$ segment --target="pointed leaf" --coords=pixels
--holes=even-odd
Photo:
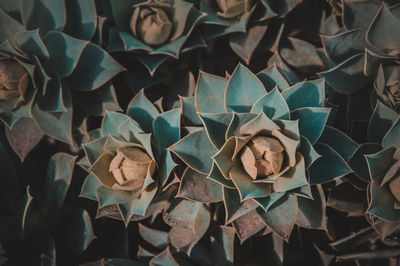
[[[183,174],[179,188],[178,192],[177,197],[180,197],[196,201],[208,203],[214,202],[218,202],[223,200],[222,193],[222,186],[218,183],[211,180],[207,179],[207,175],[202,174],[195,171],[190,168],[186,168]]]
[[[385,105],[378,101],[376,106],[370,119],[368,126],[368,134],[367,132],[368,141],[371,142],[381,143],[385,135],[395,122],[399,119],[399,115],[391,109]]]
[[[292,114],[292,119],[299,119],[299,124],[300,134],[305,137],[309,140],[311,144],[314,144],[319,138],[323,132],[326,123],[330,112],[330,108],[319,108],[312,107],[308,108],[302,108],[295,110]]]
[[[261,82],[250,70],[243,66],[244,65],[239,64],[234,71],[227,85],[225,97],[225,106],[227,111],[242,112],[249,112],[254,103],[266,94],[266,90]]]
[[[142,89],[131,101],[128,106],[126,114],[131,117],[135,122],[137,122],[146,133],[149,133],[153,131],[152,125],[153,121],[159,114],[158,110],[155,107],[148,99],[145,95]]]
[[[346,175],[352,172],[352,170],[341,156],[329,146],[318,142],[315,146],[314,144],[315,150],[322,156],[316,160],[314,164],[309,167],[310,180],[310,184],[321,184],[329,182]]]
[[[21,10],[21,15],[23,23],[27,30],[33,30],[39,28],[40,32],[43,36],[48,32],[52,30],[62,31],[65,25],[66,19],[66,13],[64,0],[60,1],[44,0],[21,0],[21,6],[24,6]]]
[[[257,209],[259,214],[265,222],[267,226],[271,229],[287,242],[288,240],[296,220],[297,212],[298,205],[296,196],[291,195],[286,195],[280,199],[265,212],[265,211],[261,209]]]
[[[278,119],[283,119],[290,120],[290,111],[288,106],[277,87],[272,90],[268,92],[268,94],[258,100],[251,109],[251,113],[259,114],[260,112],[264,112],[266,116],[273,120]]]
[[[18,156],[23,161],[30,152],[40,141],[44,137],[44,133],[40,130],[36,124],[33,119],[26,117],[21,117],[10,130],[7,126],[5,129],[7,139],[10,145]]]
[[[101,47],[96,45],[90,42],[84,49],[79,60],[79,61],[71,75],[70,75],[65,79],[71,88],[78,91],[91,91],[96,89],[100,87],[109,81],[115,76],[121,72],[126,70],[105,51]]]
[[[65,27],[64,32],[76,38],[85,40],[90,41],[95,33],[97,24],[97,17],[95,5],[95,0],[70,0],[65,2],[66,6],[67,14],[67,23]]]
[[[285,100],[291,112],[292,111],[304,107],[323,107],[325,100],[325,91],[324,80],[318,79],[319,80],[307,81],[298,83],[286,89],[282,92],[282,96]]]
[[[326,229],[326,212],[325,208],[326,208],[325,196],[323,191],[321,185],[311,187],[313,199],[308,199],[301,197],[297,197],[298,205],[298,210],[296,220],[296,224],[304,228],[315,229]]]
[[[212,157],[217,151],[211,143],[204,129],[197,131],[185,137],[175,144],[171,146],[169,150],[176,154],[180,158],[190,167],[195,170],[205,174],[210,172],[212,164]]]
[[[199,114],[209,138],[212,143],[218,150],[224,145],[225,141],[225,134],[233,118],[233,113],[214,113],[216,114],[208,113]]]
[[[51,157],[47,168],[47,172],[46,181],[44,187],[45,198],[43,207],[45,214],[49,217],[54,214],[58,212],[61,207],[63,203],[68,190],[69,186],[71,182],[73,170],[75,163],[76,157],[63,153],[57,153]]]

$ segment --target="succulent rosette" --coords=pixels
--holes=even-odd
[[[366,213],[367,219],[375,229],[381,236],[385,237],[392,233],[400,228],[400,215],[399,190],[400,178],[399,174],[400,166],[400,115],[382,103],[378,101],[370,120],[368,130],[368,142],[360,145],[350,160],[349,163],[357,176],[362,180],[368,184],[367,194],[368,206]]]
[[[158,67],[169,58],[179,59],[181,53],[205,45],[200,33],[194,28],[205,15],[196,9],[193,4],[182,0],[131,0],[125,1],[111,0],[112,19],[116,26],[110,28],[108,44],[110,52],[123,51],[133,52],[133,58],[140,61],[147,68],[151,75],[155,73]]]
[[[398,93],[399,54],[400,40],[399,36],[400,18],[400,5],[390,5],[389,1],[344,1],[342,11],[343,27],[334,35],[321,35],[325,52],[335,66],[318,74],[339,93],[348,95],[348,121],[355,123],[352,127],[357,127],[357,123],[361,121],[368,122],[372,109],[370,103],[371,95],[397,111],[399,110]]]
[[[200,10],[208,15],[201,21],[205,24],[205,37],[207,41],[225,35],[229,35],[229,42],[231,47],[237,55],[241,57],[249,65],[253,53],[265,35],[270,36],[272,40],[268,46],[272,49],[279,40],[284,26],[281,22],[275,23],[276,21],[272,18],[283,18],[302,1],[290,1],[284,0],[280,1],[260,0],[201,0],[200,5]]]
[[[21,134],[27,131],[33,135],[46,134],[69,144],[73,142],[72,135],[73,109],[78,108],[82,117],[89,114],[101,115],[107,110],[118,111],[119,107],[116,101],[114,89],[109,80],[125,69],[99,46],[92,42],[101,30],[94,7],[94,0],[74,1],[65,1],[58,0],[49,2],[38,0],[24,0],[20,2],[21,8],[12,13],[20,16],[21,20],[15,19],[4,11],[0,10],[0,76],[0,108],[1,118],[12,132],[8,134],[10,143],[14,142],[12,138],[21,138]],[[13,147],[22,159],[35,144],[24,143],[18,147]],[[23,130],[13,130],[14,127]],[[73,15],[80,14],[79,18]],[[18,123],[22,125],[16,127]]]
[[[180,188],[177,196],[201,202],[224,202],[226,223],[232,223],[240,240],[243,241],[267,227],[287,241],[294,224],[308,228],[325,228],[325,198],[320,185],[342,177],[352,172],[346,162],[353,147],[342,147],[341,143],[347,143],[350,139],[337,129],[326,125],[331,109],[324,107],[325,99],[324,83],[323,79],[301,82],[290,86],[285,76],[274,66],[266,69],[255,75],[240,63],[232,74],[224,78],[201,72],[199,76],[194,99],[183,99],[182,105],[185,121],[191,121],[198,128],[191,128],[191,133],[169,148],[175,154],[189,166],[181,177]]]
[[[81,159],[80,165],[90,173],[82,186],[81,196],[98,202],[98,217],[105,216],[123,220],[126,225],[132,220],[138,220],[146,218],[162,209],[170,193],[168,189],[157,194],[158,191],[165,187],[176,165],[167,149],[171,145],[180,139],[180,122],[181,112],[179,108],[166,112],[162,112],[145,97],[143,90],[132,99],[127,109],[127,115],[115,112],[107,112],[104,117],[101,129],[93,133],[91,141],[83,145],[86,156]]]

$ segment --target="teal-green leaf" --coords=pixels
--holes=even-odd
[[[225,220],[226,220],[225,224],[228,224],[240,217],[254,210],[258,207],[258,204],[252,199],[247,200],[242,202],[240,199],[240,195],[236,189],[231,189],[224,187],[223,189],[223,193],[225,212]]]
[[[356,29],[348,31],[338,33],[340,34],[330,36],[322,35],[321,38],[324,45],[324,49],[327,55],[334,63],[339,64],[344,61],[348,58],[353,56],[356,54],[362,53],[367,45],[365,38],[365,30]]]
[[[243,60],[245,61],[248,66],[252,57],[253,53],[263,38],[267,30],[267,25],[255,25],[250,28],[245,32],[240,32],[234,33],[230,35],[229,43],[234,52]]]
[[[352,172],[352,170],[343,158],[335,151],[329,146],[321,143],[314,144],[315,150],[322,156],[316,160],[309,168],[310,182],[312,184],[321,184],[329,182],[346,175]]]
[[[43,36],[48,32],[52,30],[62,31],[65,25],[66,21],[66,13],[65,4],[64,0],[21,0],[21,13],[22,21],[25,26],[26,30],[34,30],[38,28],[40,29],[40,34]]]
[[[330,85],[337,91],[342,94],[351,94],[361,89],[371,81],[372,77],[370,76],[366,77],[363,72],[364,62],[364,53],[358,53],[339,64],[335,67],[326,71],[318,73],[321,77],[325,78],[326,82]]]
[[[219,169],[215,162],[214,162],[212,166],[212,168],[207,178],[216,182],[227,188],[234,189],[235,187],[233,183],[230,179],[226,179]]]
[[[47,65],[55,70],[60,76],[65,77],[70,75],[76,67],[79,60],[81,56],[83,51],[88,44],[88,42],[77,39],[63,33],[54,31],[50,31],[46,36],[45,42],[49,52],[50,58]]]
[[[328,145],[341,155],[341,157],[347,161],[349,161],[351,157],[355,154],[356,151],[359,146],[356,142],[344,133],[341,131],[335,128],[330,126],[326,126],[321,136],[318,141],[319,142]]]
[[[182,97],[181,95],[180,99],[181,109],[182,107],[183,124],[186,126],[199,126],[201,125],[201,121],[197,112],[197,110],[195,104],[195,99],[193,96],[189,97]]]
[[[367,135],[368,141],[372,142],[381,143],[386,134],[393,125],[400,117],[396,112],[385,105],[378,101],[373,113],[371,116],[368,126],[368,131]]]
[[[47,169],[46,179],[44,187],[44,191],[45,198],[43,204],[43,209],[46,216],[50,217],[58,212],[61,207],[63,203],[72,179],[72,175],[75,163],[76,157],[65,153],[57,153],[50,158],[50,160]]]
[[[242,113],[246,113],[250,111],[255,102],[265,95],[266,95],[266,91],[261,81],[257,77],[257,76],[244,66],[239,64],[234,71],[227,85],[225,97],[225,107],[227,111],[232,111]]]
[[[395,162],[393,158],[393,154],[395,153],[395,149],[392,147],[381,150],[381,151],[377,152],[377,153],[365,155],[365,158],[367,162],[369,174],[371,179],[372,180],[377,184],[382,187],[388,180],[383,180],[383,178],[388,170]]]
[[[199,113],[200,116],[203,122],[206,131],[212,144],[217,148],[215,149],[220,149],[224,145],[225,141],[225,136],[228,128],[233,118],[233,113]]]
[[[242,132],[241,131],[242,126],[249,122],[257,117],[257,115],[252,113],[233,113],[233,118],[225,134],[225,139],[229,139],[232,136],[241,136]],[[267,118],[264,120],[269,120],[271,119]],[[263,116],[262,118],[263,120],[265,118]],[[247,133],[249,134],[253,133],[252,131],[251,133]],[[261,116],[261,113],[258,115]]]
[[[252,113],[259,114],[260,112],[264,112],[266,116],[273,120],[277,119],[281,119],[290,120],[290,111],[288,106],[286,102],[277,88],[276,86],[275,88],[268,92],[268,94],[258,100],[253,106],[250,112]]]
[[[367,162],[365,159],[364,155],[369,154],[371,154],[379,152],[382,148],[380,144],[374,143],[365,143],[361,145],[360,145],[352,157],[348,162],[348,163],[356,175],[366,182],[370,182],[370,179]]]
[[[150,228],[143,225],[144,224],[139,223],[139,233],[142,238],[147,242],[151,244],[154,247],[160,249],[164,249],[167,247],[168,243],[168,233]]]
[[[388,186],[381,187],[376,181],[372,181],[370,185],[370,200],[367,212],[368,213],[376,216],[387,221],[395,221],[400,219],[400,211],[394,208],[395,199]]]
[[[300,144],[298,150],[302,155],[304,157],[305,163],[305,168],[308,169],[310,165],[312,165],[320,156],[315,150],[311,143],[306,138],[301,136],[300,139]]]
[[[106,112],[103,118],[102,123],[101,130],[102,136],[113,135],[111,136],[119,137],[120,135],[118,131],[119,128],[122,124],[128,120],[128,118],[126,115],[116,112]]]
[[[135,59],[137,60],[144,65],[149,72],[151,76],[154,76],[158,68],[169,58],[167,55],[163,54],[155,54],[137,53],[139,54],[135,54]]]
[[[289,83],[288,82],[282,75],[277,68],[275,64],[274,65],[267,68],[257,73],[257,77],[260,79],[267,91],[271,91],[276,85],[280,91],[282,91],[289,87]]]
[[[67,16],[67,22],[65,26],[64,32],[76,38],[85,40],[90,41],[95,33],[97,24],[97,14],[94,0],[69,0],[65,2],[66,6]]]
[[[19,32],[15,37],[15,42],[22,51],[28,55],[33,56],[31,55],[35,55],[38,57],[42,59],[48,59],[49,57],[49,53],[45,45],[39,35],[39,31],[37,28],[36,30]]]
[[[70,95],[65,95],[64,102],[66,108],[66,112],[48,112],[41,110],[37,103],[32,108],[32,116],[38,124],[39,128],[45,132],[48,135],[52,136],[57,139],[66,143],[71,144],[73,142],[71,129],[72,125],[72,109]],[[64,91],[65,94],[70,94],[65,89]]]
[[[330,112],[330,108],[304,107],[306,108],[301,108],[294,111],[291,115],[293,120],[299,119],[299,125],[300,135],[304,136],[309,140],[311,144],[314,144],[319,138],[323,132],[326,123]]]
[[[195,171],[190,168],[186,168],[183,174],[179,188],[177,196],[178,197],[184,198],[200,202],[209,203],[223,201],[222,191],[222,187],[220,184],[209,179],[207,179],[207,175],[200,173]]]
[[[100,208],[107,206],[116,204],[129,203],[132,199],[132,195],[133,193],[129,191],[117,190],[112,189],[104,186],[100,186],[96,191],[96,198],[98,199],[99,207]]]
[[[366,36],[368,42],[379,49],[389,53],[393,52],[397,54],[400,52],[400,20],[389,10],[388,6],[382,3],[381,7],[375,17],[368,29]]]
[[[308,182],[306,174],[305,161],[303,157],[300,153],[297,153],[296,158],[296,165],[280,176],[272,185],[273,191],[278,192],[285,192],[308,184]]]
[[[134,215],[146,216],[146,212],[158,189],[156,184],[153,184],[149,186],[139,194],[136,196],[131,198],[128,202],[119,204],[118,207],[119,209],[126,226],[128,225]]]
[[[264,130],[269,131],[270,134],[272,131],[280,129],[278,125],[269,118],[264,112],[260,112],[256,117],[244,124],[240,127],[240,135],[251,135],[259,131]]]
[[[0,43],[1,43],[7,40],[12,41],[14,36],[18,33],[22,31],[24,31],[24,27],[1,9],[0,10]]]
[[[300,108],[307,107],[323,107],[325,100],[325,87],[323,78],[318,80],[306,81],[298,83],[286,89],[282,92],[282,96],[285,100],[290,110],[293,111]]]
[[[132,6],[138,2],[146,2],[142,0],[141,1],[129,0],[112,0],[110,1],[113,18],[114,23],[116,24],[119,29],[124,30],[128,32],[130,31],[129,27],[129,23],[132,15]]]
[[[160,114],[156,108],[148,99],[145,95],[142,89],[131,101],[128,105],[126,114],[131,117],[134,121],[138,123],[144,131],[144,132],[148,133],[153,132],[153,120]]]
[[[106,142],[108,137],[107,136],[103,136],[103,137],[96,139],[90,142],[86,143],[82,145],[84,151],[89,163],[92,165],[100,156],[104,151],[103,147]]]
[[[343,3],[343,23],[347,29],[356,29],[354,28],[363,29],[367,29],[374,18],[380,6],[378,2],[370,1],[347,1]]]
[[[153,134],[156,144],[159,156],[167,152],[167,148],[177,142],[181,137],[180,133],[181,117],[181,109],[174,109],[169,111],[162,113],[156,117],[153,121]]]
[[[313,229],[326,229],[326,220],[327,222],[326,213],[326,205],[325,196],[323,191],[321,185],[313,186],[311,188],[313,199],[309,199],[302,197],[297,197],[298,206],[298,210],[296,220],[296,224],[304,228]]]
[[[72,89],[79,91],[91,91],[96,89],[100,87],[109,81],[115,76],[126,69],[122,66],[115,60],[105,51],[99,46],[91,43],[90,43],[84,48],[78,63],[71,75],[66,78],[66,81]]]
[[[102,184],[97,177],[93,174],[89,174],[86,178],[82,186],[81,191],[79,196],[82,197],[87,198],[92,200],[97,201],[96,192],[98,187],[102,186]]]
[[[256,183],[252,182],[253,180],[240,165],[234,165],[230,171],[230,177],[235,185],[239,192],[241,201],[243,201],[252,198],[260,198],[265,197],[271,194],[271,185],[263,183]]]
[[[382,143],[383,148],[393,147],[398,148],[400,148],[400,115],[399,118],[397,120],[388,131],[384,137]]]
[[[180,158],[191,168],[205,174],[211,171],[212,163],[212,157],[217,151],[210,141],[206,132],[203,128],[202,130],[196,131],[185,137],[175,144],[171,146],[169,150],[176,154]]]
[[[256,210],[265,222],[270,229],[271,229],[286,241],[288,241],[292,230],[296,220],[297,212],[298,205],[296,196],[286,194],[270,207],[266,212],[260,208]]]
[[[195,94],[195,99],[196,105],[198,112],[205,113],[222,113],[226,112],[224,105],[224,101],[225,89],[227,84],[227,80],[221,77],[216,76],[200,71],[197,83]]]
[[[258,198],[254,200],[260,205],[260,207],[265,211],[266,211],[276,202],[285,195],[285,192],[272,192],[269,196],[262,198]]]

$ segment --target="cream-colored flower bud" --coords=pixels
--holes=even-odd
[[[150,6],[145,6],[141,7],[136,7],[130,22],[130,27],[134,35],[145,43],[149,45],[160,45],[166,42],[169,38],[171,34],[172,30],[172,23],[164,10],[158,7]]]
[[[109,171],[112,173],[118,184],[117,187],[121,189],[131,190],[140,188],[143,186],[148,170],[151,176],[154,174],[155,168],[155,164],[154,162],[147,153],[136,147],[124,147],[118,149],[117,153],[113,159],[110,164]]]
[[[283,163],[284,157],[283,152],[284,148],[278,140],[272,137],[262,136],[256,136],[250,140],[248,144],[242,149],[240,156],[242,164],[245,170],[253,179],[262,178],[266,177],[273,174],[278,174],[280,171]]]

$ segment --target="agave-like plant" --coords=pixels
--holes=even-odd
[[[367,0],[363,1],[343,1],[342,18],[344,27],[334,35],[321,35],[326,54],[336,66],[318,74],[325,78],[328,84],[341,94],[349,95],[348,112],[349,122],[356,121],[368,121],[372,110],[370,106],[370,94],[374,91],[372,95],[387,105],[399,112],[399,77],[400,69],[398,61],[400,42],[399,34],[400,22],[400,8],[399,4],[390,6],[389,1],[375,1]]]
[[[99,25],[94,7],[94,0],[74,1],[68,1],[56,0],[51,2],[39,0],[22,0],[19,9],[11,14],[19,14],[20,20],[16,19],[2,9],[0,11],[0,89],[0,118],[10,130],[9,141],[22,160],[36,144],[39,138],[28,142],[22,135],[27,132],[33,136],[40,136],[46,134],[69,144],[73,144],[72,131],[73,109],[79,108],[80,117],[86,114],[102,115],[107,110],[118,111],[119,107],[116,101],[114,89],[109,80],[125,69],[99,46],[94,43],[90,42],[101,29]],[[14,6],[11,2],[1,5],[9,5]],[[74,16],[80,14],[79,18]],[[14,145],[17,141],[18,146]]]
[[[368,207],[366,214],[367,219],[379,234],[385,237],[400,228],[400,209],[399,211],[400,190],[399,186],[400,178],[399,174],[400,168],[400,115],[382,103],[378,101],[370,120],[368,130],[368,142],[360,145],[350,160],[349,163],[357,176],[363,181],[368,183],[367,195]]]
[[[89,172],[82,189],[81,196],[98,201],[98,217],[105,216],[123,220],[126,225],[132,220],[138,220],[146,218],[153,214],[158,213],[165,205],[170,194],[170,190],[161,191],[167,183],[176,165],[167,149],[171,145],[180,139],[180,130],[181,112],[179,108],[164,112],[148,101],[143,90],[132,99],[127,108],[127,114],[108,112],[104,116],[101,128],[93,133],[91,141],[83,145],[86,156],[80,160],[80,165]]]
[[[265,34],[269,34],[272,40],[268,48],[273,48],[278,43],[283,30],[283,24],[274,25],[272,18],[283,18],[302,1],[290,1],[284,0],[280,1],[260,0],[201,0],[200,5],[200,10],[208,15],[202,21],[205,25],[205,37],[207,41],[225,35],[229,35],[229,43],[234,52],[244,60],[249,65],[253,53],[263,38]]]
[[[194,28],[205,15],[196,9],[192,3],[181,0],[130,0],[126,1],[110,0],[110,5],[112,10],[110,19],[114,22],[115,26],[110,27],[109,31],[108,46],[110,52],[121,51],[127,51],[133,54],[133,58],[141,62],[147,69],[152,76],[155,73],[158,67],[169,58],[173,58],[178,59],[183,52],[205,45],[200,32]]]
[[[194,99],[183,102],[183,113],[186,119],[198,124],[199,128],[193,128],[191,133],[169,148],[176,155],[188,166],[181,179],[179,192],[177,196],[201,202],[215,202],[224,201],[226,224],[232,223],[239,238],[242,242],[267,226],[287,241],[295,224],[308,228],[325,228],[325,197],[320,184],[328,182],[344,176],[351,172],[346,161],[356,147],[347,144],[352,141],[345,134],[334,128],[326,125],[331,109],[324,107],[325,98],[324,83],[322,79],[302,82],[290,86],[285,78],[275,66],[266,69],[255,75],[240,63],[232,74],[226,78],[219,77],[201,72],[199,76]]]

